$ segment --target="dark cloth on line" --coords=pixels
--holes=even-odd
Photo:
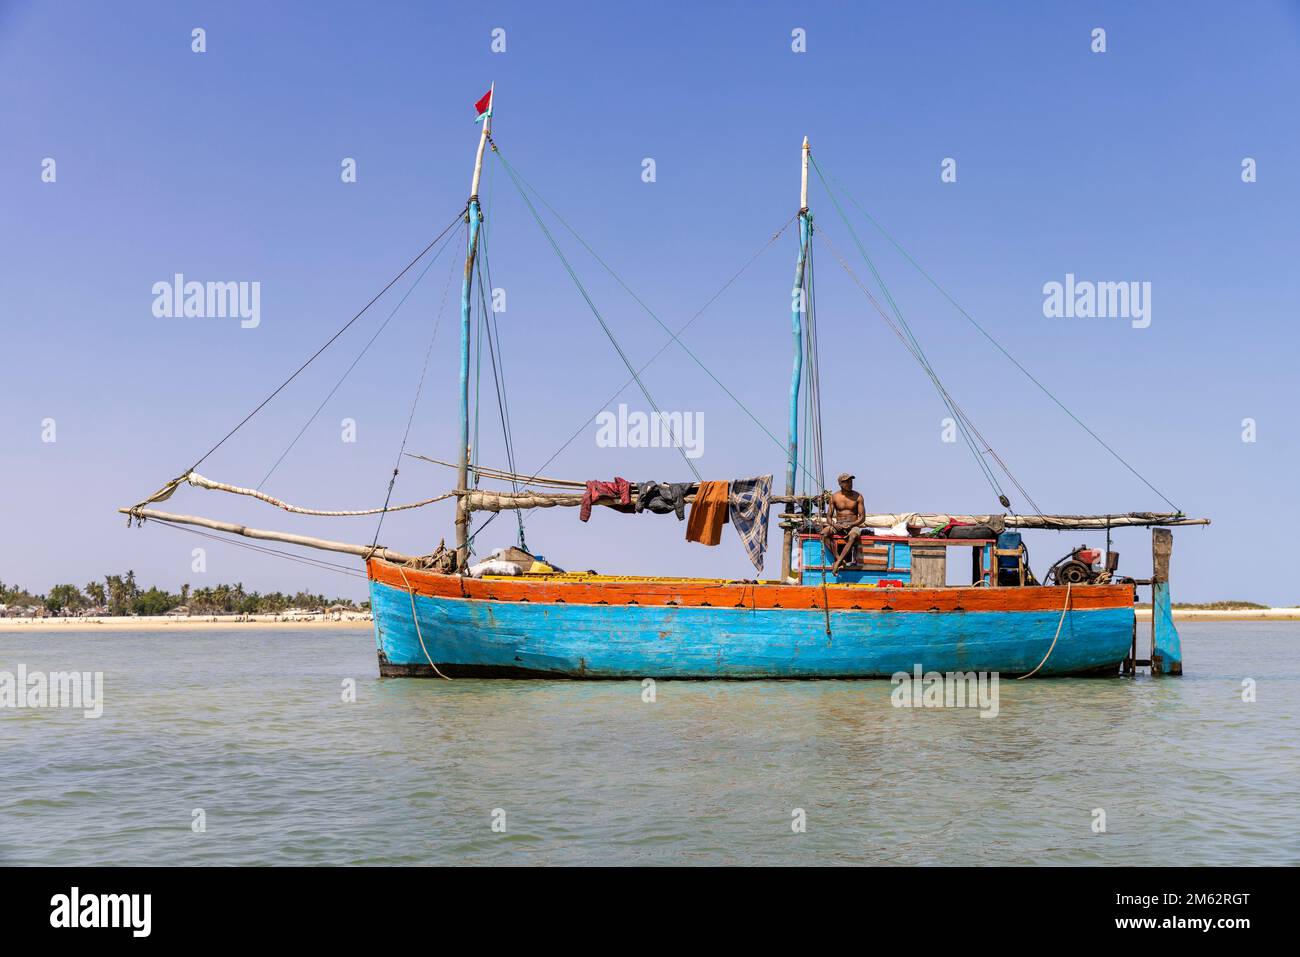
[[[706,481],[700,483],[690,512],[686,534],[686,540],[712,546],[717,545],[720,541],[722,525],[727,521],[729,490],[729,481]]]
[[[762,572],[766,548],[773,476],[768,475],[750,479],[734,480],[730,484],[729,513],[731,524],[736,528],[748,555],[758,572]]]
[[[585,491],[581,501],[580,519],[583,523],[590,519],[592,505],[598,501],[603,504],[622,512],[633,512],[633,507],[630,498],[631,486],[627,479],[617,477],[611,482],[592,480],[587,481]]]
[[[690,487],[690,483],[666,483],[654,481],[640,483],[636,507],[637,514],[647,509],[656,514],[665,514],[674,511],[679,521],[685,519],[686,495]]]

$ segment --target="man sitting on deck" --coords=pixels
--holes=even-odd
[[[864,528],[866,514],[863,496],[852,488],[855,476],[846,472],[838,476],[839,490],[831,495],[828,502],[831,515],[825,519],[822,535],[824,555],[836,556],[831,572],[838,573],[846,562],[850,561]],[[835,546],[836,535],[846,535],[846,541],[842,550],[837,553]]]

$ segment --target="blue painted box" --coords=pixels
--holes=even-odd
[[[874,547],[887,547],[889,551],[888,560],[885,566],[866,568],[844,568],[838,573],[832,573],[830,567],[833,563],[833,557],[826,556],[823,543],[819,537],[805,536],[802,541],[801,583],[807,585],[822,584],[824,571],[826,583],[875,583],[883,580],[900,581],[905,584],[911,582],[911,548],[908,540],[873,539],[868,543]]]

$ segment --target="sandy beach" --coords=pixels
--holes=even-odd
[[[1270,620],[1279,621],[1300,620],[1300,608],[1285,608],[1214,610],[1210,609],[1173,609],[1173,617],[1175,621],[1251,621]],[[1151,608],[1138,608],[1135,615],[1139,621],[1149,621],[1151,617]]]
[[[367,631],[373,627],[370,616],[357,614],[338,618],[331,616],[224,615],[212,616],[106,616],[84,617],[0,618],[0,633],[21,631],[124,630],[138,631],[159,630],[167,631],[213,629],[249,629],[304,628]]]

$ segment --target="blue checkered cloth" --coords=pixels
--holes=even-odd
[[[773,475],[768,475],[750,479],[733,480],[730,485],[729,508],[730,522],[740,536],[748,555],[758,572],[762,572],[767,543],[768,525]]]

